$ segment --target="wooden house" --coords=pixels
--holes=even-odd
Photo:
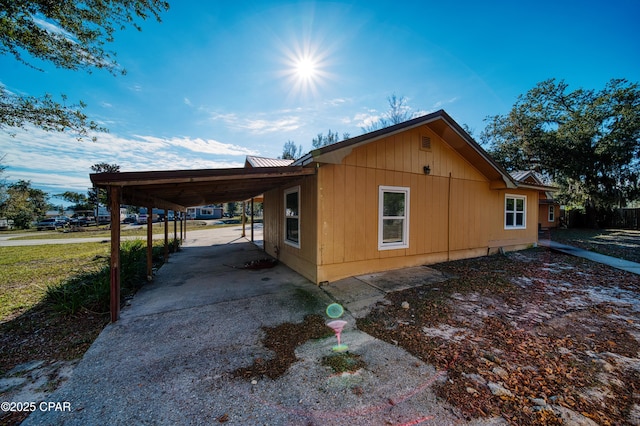
[[[350,276],[490,254],[498,251],[523,249],[537,244],[540,198],[551,189],[537,182],[516,180],[500,166],[443,110],[410,121],[317,149],[291,164],[316,169],[315,174],[305,176],[264,193],[264,249],[316,284]]]
[[[223,208],[218,205],[205,205],[203,206],[196,206],[187,208],[186,213],[188,219],[207,220],[214,219],[219,219],[223,217]]]
[[[539,196],[539,203],[538,207],[539,211],[538,216],[538,225],[540,230],[547,230],[551,228],[556,228],[560,226],[560,203],[555,200],[553,195],[553,191],[548,190],[540,193]],[[530,184],[540,186],[545,186],[544,180],[541,174],[534,171],[518,171],[511,174],[516,181],[521,184]]]

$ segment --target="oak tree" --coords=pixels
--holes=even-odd
[[[535,169],[550,176],[561,188],[560,194],[563,201],[589,208],[607,209],[616,206],[624,206],[627,201],[637,199],[640,195],[640,86],[623,79],[611,79],[602,90],[579,89],[571,91],[565,82],[552,79],[542,82],[519,98],[508,114],[489,117],[487,126],[481,136],[482,142],[488,145],[490,153],[510,171]]]
[[[141,30],[139,22],[151,17],[159,21],[161,13],[169,9],[169,2],[160,0],[100,0],[82,1],[60,0],[0,0],[0,55],[10,55],[20,64],[43,71],[37,64],[41,62],[50,63],[59,68],[71,70],[83,70],[104,69],[114,75],[123,74],[124,70],[116,60],[116,53],[107,49],[107,44],[113,42],[116,31],[131,27]],[[51,94],[37,95],[16,94],[0,84],[0,130],[7,127],[20,128],[30,124],[47,131],[71,131],[81,136],[87,136],[90,131],[106,131],[82,112],[85,107],[83,102],[68,104],[64,95],[57,101]]]

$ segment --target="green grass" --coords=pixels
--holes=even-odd
[[[0,321],[4,321],[27,310],[42,301],[49,286],[54,285],[76,274],[88,271],[96,271],[104,264],[109,253],[109,245],[101,243],[81,243],[79,244],[65,244],[15,247],[0,247]]]
[[[104,313],[109,311],[110,301],[110,269],[108,263],[104,262],[98,270],[88,270],[72,276],[56,284],[48,286],[45,296],[45,302],[55,310],[66,315],[72,315],[83,309],[98,313]],[[134,294],[146,281],[146,243],[141,240],[133,240],[120,243],[120,257],[121,299]],[[153,262],[155,266],[161,265],[163,261],[164,249],[163,242],[155,242],[153,248]],[[174,242],[173,239],[170,243],[170,251],[174,251]]]
[[[10,239],[13,240],[55,239],[80,238],[110,238],[110,230],[104,226],[99,227],[82,227],[78,232],[63,232],[62,230],[54,231],[37,231],[31,230],[23,231],[19,230],[7,231],[2,231],[8,233],[28,233],[28,235],[23,235],[16,237]],[[207,225],[200,221],[189,221],[187,225],[187,232],[197,230],[201,230],[232,226],[237,226],[240,224],[229,224]],[[137,236],[144,237],[147,233],[146,225],[133,229],[121,229],[121,236]],[[153,231],[154,235],[164,235],[164,229],[163,223],[157,223],[153,225]],[[169,237],[173,237],[174,227],[173,222],[169,222]],[[178,223],[176,228],[178,233],[180,232],[180,226]]]
[[[10,247],[0,247],[0,323],[9,320],[43,302],[57,311],[66,314],[72,314],[83,308],[98,312],[108,311],[109,301],[109,269],[108,260],[110,245],[102,243],[81,243]],[[146,281],[146,243],[141,240],[121,242],[121,292],[123,297],[136,291]],[[162,262],[164,250],[160,240],[154,243],[154,261],[156,265]],[[174,246],[171,240],[170,249]]]

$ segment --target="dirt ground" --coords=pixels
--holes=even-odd
[[[394,293],[357,323],[358,328],[373,336],[399,346],[446,373],[447,380],[437,385],[438,396],[455,406],[469,419],[500,416],[512,424],[640,424],[640,276],[542,249],[532,250],[440,264],[431,266],[449,276],[448,281]],[[54,389],[66,370],[65,362],[81,356],[105,324],[105,317],[88,314],[77,318],[53,318],[40,310],[0,325],[0,370],[8,380],[30,380],[30,371],[8,371],[14,367],[33,362],[52,379],[45,383],[37,383],[37,391],[46,394]],[[253,370],[267,376],[282,374],[296,358],[283,350],[284,364],[265,362],[252,366]],[[312,336],[296,336],[296,329],[305,334],[304,327],[293,327],[287,334],[288,348],[292,339],[301,343]],[[265,334],[274,341],[264,343],[278,354],[278,333]],[[0,417],[0,424],[17,424],[22,417]],[[622,244],[627,253],[636,250],[638,239]]]
[[[380,339],[399,345],[414,355],[447,372],[448,378],[437,390],[439,396],[460,409],[468,418],[498,416],[515,425],[538,424],[640,424],[640,276],[635,275],[543,249],[532,250],[441,264],[433,267],[451,276],[446,282],[394,293],[387,297],[389,304],[380,304],[366,317],[358,321],[358,328]]]

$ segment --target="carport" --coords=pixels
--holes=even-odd
[[[180,226],[182,236],[183,224],[186,234],[186,207],[226,202],[251,200],[264,192],[281,186],[305,176],[315,174],[315,167],[282,166],[278,167],[238,168],[185,170],[103,173],[91,174],[90,178],[95,187],[106,189],[109,197],[109,206],[111,217],[110,286],[110,304],[111,322],[119,320],[120,308],[120,204],[147,207],[150,212],[156,208],[165,209],[165,243],[165,260],[168,256],[168,211],[180,212],[182,219]],[[147,276],[152,278],[152,220],[147,221]],[[174,236],[177,240],[177,222],[174,222]]]

